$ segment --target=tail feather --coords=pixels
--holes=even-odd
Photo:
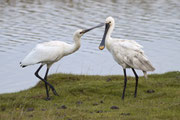
[[[21,61],[20,64],[20,66],[23,68],[27,66],[25,65],[23,65]]]
[[[154,71],[155,69],[152,65],[149,60],[140,60],[141,64],[142,70],[149,71]]]
[[[148,79],[147,72],[145,71],[143,71],[145,79]]]

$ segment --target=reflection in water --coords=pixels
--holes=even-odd
[[[17,91],[28,88],[35,85],[38,81],[33,75],[38,66],[38,65],[33,66],[23,69],[19,68],[19,61],[38,43],[53,40],[59,40],[71,43],[73,42],[72,37],[74,31],[80,28],[88,28],[103,22],[107,16],[111,16],[115,18],[116,22],[116,26],[112,36],[113,37],[125,39],[132,39],[144,46],[145,52],[149,57],[156,69],[155,73],[161,73],[174,70],[180,70],[179,66],[180,62],[176,60],[180,59],[179,53],[180,47],[180,12],[180,1],[176,0],[171,1],[157,0],[124,0],[120,1],[116,0],[109,0],[105,1],[99,0],[53,0],[0,0],[0,46],[1,66],[0,70],[1,82],[0,86],[1,88],[0,93]],[[65,57],[59,62],[54,65],[50,72],[53,73],[61,72],[79,74],[98,74],[102,75],[113,74],[122,74],[121,67],[114,62],[111,55],[105,50],[103,51],[97,50],[105,28],[99,28],[90,32],[81,38],[82,46],[78,52],[70,56]],[[127,74],[133,75],[130,70]]]

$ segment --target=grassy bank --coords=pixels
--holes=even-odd
[[[49,101],[45,101],[44,98],[46,97],[44,85],[41,81],[38,85],[31,89],[16,93],[0,95],[0,120],[23,120],[27,119],[38,120],[92,120],[155,120],[163,119],[178,120],[180,117],[180,72],[170,72],[165,74],[157,75],[149,75],[149,79],[147,81],[142,77],[140,77],[138,89],[138,93],[137,98],[133,98],[134,91],[135,81],[133,77],[128,77],[128,81],[127,86],[125,100],[122,102],[121,98],[123,86],[123,76],[90,76],[82,75],[60,74],[53,74],[48,77],[49,82],[53,84],[60,96],[54,96],[50,90],[50,94],[52,99]]]

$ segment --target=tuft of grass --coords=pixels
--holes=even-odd
[[[133,98],[134,91],[135,87],[135,79],[132,77],[128,77],[125,99],[124,102],[121,98],[124,83],[123,76],[114,75],[110,76],[97,76],[83,75],[61,74],[54,74],[49,76],[48,80],[56,89],[60,96],[54,96],[50,90],[51,100],[49,101],[45,101],[46,94],[43,81],[36,86],[28,90],[22,91],[17,93],[5,94],[0,95],[0,120],[26,120],[24,119],[40,120],[44,119],[49,120],[55,120],[59,119],[64,120],[127,120],[169,120],[178,120],[180,117],[180,72],[169,72],[164,74],[155,74],[149,75],[148,81],[141,77],[140,76],[139,82],[137,98]]]

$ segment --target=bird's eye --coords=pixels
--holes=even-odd
[[[111,23],[111,22],[112,21],[108,22]]]

